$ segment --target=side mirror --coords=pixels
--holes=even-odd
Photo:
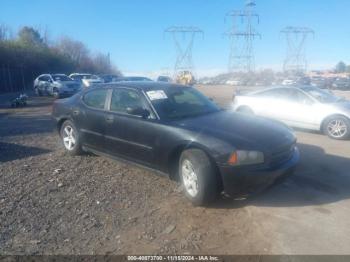
[[[137,116],[141,117],[145,119],[149,117],[150,115],[150,114],[149,110],[139,107],[135,108],[128,107],[127,109],[127,113],[131,115]]]

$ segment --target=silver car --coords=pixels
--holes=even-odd
[[[244,113],[248,113],[275,119],[281,121],[290,126],[300,128],[319,131],[323,132],[333,139],[346,139],[350,137],[350,102],[342,98],[340,98],[327,91],[311,86],[302,86],[300,87],[275,87],[248,93],[244,95],[235,95],[233,103],[233,110]]]
[[[90,87],[95,84],[101,84],[105,82],[102,79],[95,75],[82,73],[72,73],[69,77],[76,81],[81,83],[85,88]]]
[[[81,86],[72,79],[64,74],[44,74],[37,77],[34,81],[34,89],[35,93],[39,96],[46,95],[51,95],[57,98],[63,97],[67,97],[71,96],[80,91]]]

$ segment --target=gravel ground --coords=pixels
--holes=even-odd
[[[249,200],[221,199],[209,208],[193,207],[184,197],[178,184],[148,171],[101,157],[90,155],[71,157],[65,153],[50,118],[52,99],[32,97],[27,108],[15,109],[6,109],[3,102],[0,114],[0,254],[208,254],[341,254],[350,253],[350,223],[348,219],[350,209],[348,189],[350,185],[348,176],[350,151],[349,142],[333,141],[321,135],[297,132],[303,160],[295,177],[288,179],[285,183]],[[220,103],[227,103],[231,98],[231,88],[200,87],[204,92],[213,97]]]
[[[51,98],[31,98],[28,107],[20,109],[0,109],[0,175],[1,179],[0,188],[0,254],[141,254],[198,253],[211,250],[221,253],[233,251],[219,244],[227,238],[241,238],[253,229],[244,209],[228,212],[224,209],[193,208],[183,196],[180,187],[174,182],[147,171],[108,159],[91,155],[72,157],[65,153],[50,117]],[[231,224],[229,230],[222,222],[213,228],[223,216],[229,216],[231,220],[245,219],[246,227],[241,223]],[[239,252],[239,245],[233,248]]]

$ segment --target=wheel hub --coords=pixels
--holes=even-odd
[[[327,128],[328,128],[329,133],[334,137],[339,138],[343,137],[346,133],[347,131],[347,127],[343,120],[334,120],[329,123]]]
[[[67,126],[64,128],[63,137],[63,141],[65,146],[67,150],[71,150],[70,151],[74,149],[76,142],[75,134],[74,130],[71,126]]]
[[[182,166],[182,175],[184,186],[187,192],[193,197],[195,197],[198,193],[198,178],[196,173],[191,162],[187,159],[183,161]]]

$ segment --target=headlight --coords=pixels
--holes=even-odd
[[[264,163],[264,155],[262,152],[256,151],[249,151],[240,150],[233,152],[230,156],[229,161],[228,159],[228,164],[233,165],[239,166],[240,165],[247,165],[260,164]]]

